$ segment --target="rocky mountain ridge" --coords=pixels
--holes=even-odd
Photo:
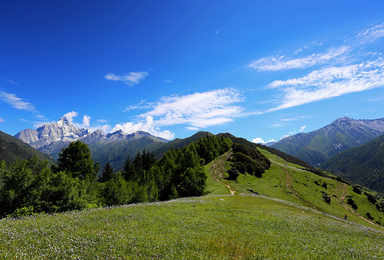
[[[106,134],[101,130],[99,129],[91,133],[88,129],[78,128],[70,122],[67,118],[63,117],[59,121],[43,125],[35,130],[31,129],[26,129],[13,136],[28,144],[32,147],[46,154],[50,155],[55,159],[57,159],[58,153],[71,142],[79,140],[89,145],[93,144],[95,151],[92,151],[95,155],[103,146],[114,147],[118,144],[124,143],[124,145],[135,142],[135,146],[141,139],[145,140],[146,145],[152,142],[159,143],[167,143],[168,140],[154,136],[149,133],[143,131],[139,131],[130,134],[126,134],[121,130]]]
[[[293,156],[305,161],[314,166],[318,166],[326,161],[333,156],[349,148],[356,147],[365,143],[384,134],[384,118],[371,120],[358,120],[346,117],[343,117],[336,120],[324,127],[308,133],[300,133],[283,139],[271,146]]]

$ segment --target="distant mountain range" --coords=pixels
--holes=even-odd
[[[121,169],[127,156],[133,157],[144,149],[152,151],[169,142],[168,140],[158,137],[142,131],[130,134],[126,134],[119,130],[115,132],[107,134],[100,130],[97,130],[91,133],[88,129],[79,129],[64,117],[56,122],[43,125],[35,130],[31,129],[21,130],[15,137],[35,148],[43,153],[49,154],[54,160],[57,160],[59,152],[71,142],[79,140],[87,144],[91,150],[94,159],[99,162],[102,168],[109,159],[113,168],[117,171]]]
[[[350,180],[372,189],[384,193],[384,135],[383,135],[360,146],[346,150],[334,156],[323,164],[322,163],[321,168],[332,172],[339,176]]]
[[[357,120],[346,117],[335,120],[335,121],[324,127],[309,133],[300,133],[283,139],[270,146],[305,161],[314,166],[318,166],[337,154],[347,149],[359,146],[384,134],[384,118],[372,120]]]

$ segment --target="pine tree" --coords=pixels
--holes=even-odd
[[[106,165],[104,166],[102,174],[98,181],[102,183],[106,182],[112,179],[114,175],[114,170],[109,161],[108,161]]]

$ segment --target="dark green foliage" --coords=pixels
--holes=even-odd
[[[327,183],[325,181],[322,186],[323,188],[327,189]]]
[[[232,160],[234,163],[235,167],[239,172],[244,174],[246,172],[257,177],[261,178],[262,174],[270,167],[271,162],[262,154],[258,151],[247,146],[242,144],[234,143],[232,147],[234,153],[234,157]]]
[[[316,181],[313,182],[318,186],[320,186],[320,184]]]
[[[109,160],[106,165],[103,168],[102,174],[99,178],[98,181],[104,183],[102,182],[106,182],[112,179],[114,175],[114,170],[109,162]]]
[[[368,188],[380,192],[384,192],[384,144],[384,135],[383,135],[375,139],[360,146],[346,150],[336,155],[321,165],[322,168],[333,172],[337,175],[343,177]]]
[[[328,194],[324,192],[323,194],[323,198],[324,202],[326,202],[328,204],[332,203],[331,202],[331,198]]]
[[[77,209],[86,208],[87,202],[79,195],[83,192],[83,188],[80,184],[78,179],[73,179],[62,172],[52,173],[47,161],[43,162],[39,161],[36,156],[29,160],[17,161],[11,164],[8,170],[0,170],[1,178],[3,182],[0,192],[0,216],[4,216],[16,212],[26,212],[20,209],[27,207],[28,208],[32,207],[34,212],[45,212],[49,213]]]
[[[229,176],[228,179],[232,180],[236,180],[239,175],[239,172],[234,168],[230,168],[228,171]]]
[[[373,204],[374,204],[378,201],[376,199],[372,194],[364,192],[364,193],[367,197],[368,201]]]
[[[23,215],[44,212],[48,213],[95,207],[99,205],[120,205],[130,203],[164,200],[173,198],[203,195],[206,183],[206,177],[203,167],[204,163],[225,152],[233,145],[228,138],[218,138],[214,136],[208,136],[195,143],[191,143],[181,149],[170,149],[159,161],[155,160],[154,154],[144,150],[136,155],[132,162],[128,155],[121,173],[115,173],[109,160],[103,168],[103,172],[97,183],[96,176],[99,169],[98,163],[94,163],[90,150],[86,144],[79,141],[71,143],[68,147],[63,148],[59,156],[58,165],[50,167],[48,162],[41,162],[35,157],[30,160],[18,161],[10,165],[9,169],[5,169],[5,163],[0,161],[0,206],[0,214],[3,218],[7,213],[18,217]]]
[[[350,198],[347,200],[347,204],[348,204],[355,210],[359,209],[358,208],[358,207],[352,198]]]
[[[368,219],[373,220],[374,218],[374,216],[373,218],[369,212],[367,212],[366,215]]]
[[[91,157],[91,152],[88,146],[84,143],[78,140],[78,141],[70,143],[68,147],[62,149],[62,150],[59,154],[57,171],[61,171],[66,172],[74,178],[78,178],[82,180],[88,179],[90,181],[96,180],[97,173],[99,169],[98,163],[94,164],[94,160]]]
[[[353,186],[353,191],[358,194],[361,194],[361,190],[356,186]]]

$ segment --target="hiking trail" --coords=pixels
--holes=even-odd
[[[226,171],[224,166],[223,165],[224,162],[232,155],[232,151],[229,151],[225,153],[217,158],[217,160],[213,162],[212,166],[210,168],[210,172],[212,175],[212,179],[217,181],[227,187],[232,195],[236,192],[235,191],[229,184],[227,180],[224,180],[227,182],[221,181],[223,178],[223,173]]]

